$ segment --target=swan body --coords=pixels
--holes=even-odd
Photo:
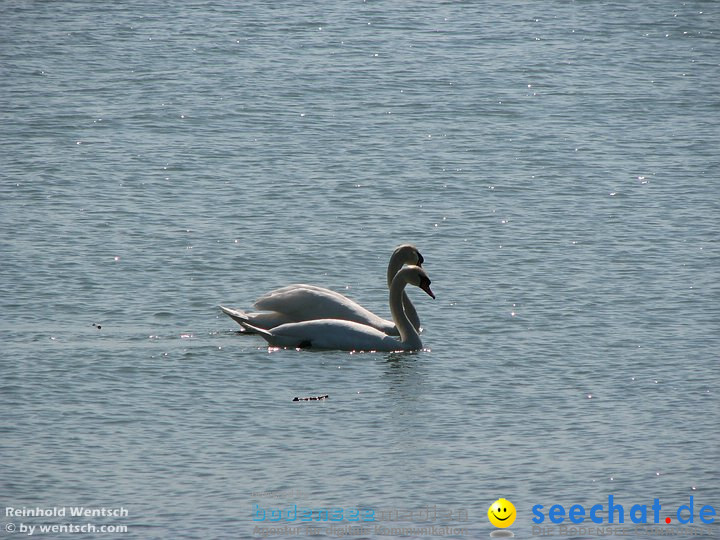
[[[249,314],[243,314],[244,318],[251,321],[253,326],[265,329],[273,328],[282,324],[307,320],[334,319],[353,321],[370,326],[379,330],[386,334],[398,334],[394,323],[381,318],[345,296],[332,290],[305,284],[296,284],[287,286],[271,292],[262,297],[255,303],[255,307],[266,311]],[[238,322],[237,311],[221,306],[222,311]]]
[[[420,287],[432,298],[436,298],[430,288],[430,279],[421,267],[413,265],[400,269],[391,283],[389,299],[391,313],[401,339],[396,339],[375,328],[353,321],[333,319],[324,319],[287,323],[268,330],[253,326],[249,319],[242,320],[242,312],[234,311],[237,321],[246,328],[257,333],[267,341],[270,346],[281,347],[311,348],[353,351],[408,351],[422,349],[422,344],[419,334],[409,319],[404,309],[402,300],[405,286],[411,284]]]
[[[220,306],[222,311],[239,323],[247,331],[252,333],[256,332],[255,328],[266,329],[293,322],[326,319],[336,319],[357,322],[374,328],[388,335],[400,335],[394,321],[383,319],[344,295],[326,288],[303,284],[293,284],[272,291],[258,298],[254,304],[258,312],[249,313]],[[387,271],[388,288],[398,271],[406,264],[421,266],[424,260],[418,249],[408,243],[397,247],[391,256]],[[402,297],[403,306],[414,327],[420,331],[420,320],[412,303],[403,290]],[[249,321],[250,325],[242,324]]]

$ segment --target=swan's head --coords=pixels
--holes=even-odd
[[[397,276],[402,277],[407,283],[418,287],[425,291],[430,296],[435,300],[435,296],[430,287],[431,281],[426,272],[421,267],[414,265],[407,266],[398,272]]]
[[[395,258],[403,264],[401,265],[412,265],[423,266],[424,258],[415,246],[410,244],[403,244],[396,248],[393,254],[393,258]]]

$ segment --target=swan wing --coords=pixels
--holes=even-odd
[[[241,310],[230,308],[220,305],[219,307],[223,312],[242,326],[244,330],[250,333],[254,333],[254,331],[248,329],[243,323],[250,323],[252,326],[267,329],[275,327],[290,322],[294,321],[283,313],[271,312],[247,313]]]
[[[290,314],[302,312],[313,309],[313,304],[319,301],[329,304],[348,305],[357,304],[345,296],[329,289],[305,284],[293,284],[269,292],[257,299],[254,305],[255,309],[270,311],[282,312]]]
[[[349,298],[341,294],[326,288],[303,284],[294,284],[270,292],[259,298],[254,305],[256,309],[282,314],[288,319],[296,322],[323,319],[337,319],[356,322],[373,327],[385,333],[397,333],[394,323],[376,315]]]

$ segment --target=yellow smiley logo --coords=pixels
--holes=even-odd
[[[513,504],[506,499],[500,498],[491,505],[488,510],[488,519],[495,527],[502,528],[506,528],[513,524],[516,518],[516,510]]]

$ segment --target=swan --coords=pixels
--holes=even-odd
[[[423,290],[434,299],[435,295],[430,288],[431,280],[420,266],[410,265],[399,270],[391,283],[389,297],[390,310],[394,321],[399,331],[400,339],[396,339],[375,328],[353,321],[334,319],[324,319],[287,323],[268,330],[253,326],[248,319],[237,321],[247,329],[256,332],[273,347],[289,347],[326,349],[350,351],[411,351],[421,349],[422,343],[419,334],[410,321],[403,307],[402,301],[404,290],[407,284],[415,285]]]
[[[389,335],[399,335],[394,322],[381,318],[347,297],[330,289],[304,284],[293,284],[274,290],[258,298],[253,306],[262,312],[248,313],[219,305],[222,311],[244,327],[249,332],[254,332],[243,323],[248,322],[252,328],[270,329],[286,323],[320,319],[337,319],[353,321],[373,327]],[[396,247],[388,263],[387,274],[387,283],[389,288],[398,271],[406,264],[421,266],[425,260],[415,246],[407,244]],[[414,306],[403,290],[402,297],[402,304],[413,326],[420,331],[420,321]]]

